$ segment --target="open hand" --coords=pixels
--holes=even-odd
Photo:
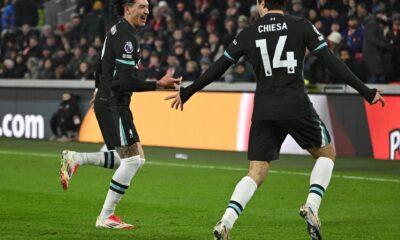
[[[166,88],[172,88],[179,89],[181,81],[182,81],[182,77],[177,78],[173,78],[173,74],[172,73],[168,73],[162,77],[157,83],[159,87]]]
[[[181,111],[183,111],[183,103],[180,97],[180,93],[179,90],[176,94],[172,95],[169,96],[164,99],[167,100],[171,100],[172,98],[171,108],[175,108],[176,109],[180,108]]]

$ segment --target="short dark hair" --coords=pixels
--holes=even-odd
[[[133,4],[137,1],[135,0],[113,0],[113,4],[115,13],[120,16],[123,16],[124,14],[124,5],[127,4]]]
[[[285,0],[258,0],[258,2],[260,5],[263,1],[265,4],[266,8],[268,8],[270,10],[284,10],[285,8]]]

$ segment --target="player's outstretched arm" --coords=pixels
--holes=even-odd
[[[348,67],[327,48],[325,48],[316,53],[317,56],[331,72],[338,76],[347,84],[348,84],[359,92],[370,104],[374,104],[380,101],[383,107],[385,104],[384,100],[380,93],[382,92],[375,89],[371,89],[366,86],[363,82],[356,77]]]
[[[165,100],[172,100],[171,107],[176,109],[181,108],[179,109],[183,110],[183,104],[194,94],[202,89],[206,86],[222,76],[229,67],[234,63],[225,57],[227,56],[221,56],[215,63],[211,65],[209,69],[205,72],[196,80],[190,85],[186,87],[181,87],[179,92],[173,95],[166,97]]]

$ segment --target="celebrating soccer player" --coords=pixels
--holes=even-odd
[[[138,65],[140,61],[140,44],[137,29],[145,25],[149,11],[149,4],[147,0],[114,0],[115,7],[122,19],[112,27],[106,37],[102,51],[100,64],[96,76],[96,86],[98,90],[94,102],[94,110],[105,142],[109,150],[117,150],[103,153],[80,153],[64,150],[60,175],[62,185],[64,189],[68,188],[70,179],[76,171],[78,166],[88,164],[113,168],[119,165],[111,180],[110,186],[101,212],[96,221],[96,228],[115,228],[124,229],[133,228],[133,225],[124,222],[114,214],[116,206],[128,188],[132,179],[145,161],[143,150],[140,143],[139,137],[132,119],[132,114],[129,108],[132,92],[152,91],[160,87],[173,87],[180,83],[181,79],[172,78],[172,74],[167,74],[160,80],[156,82],[148,82],[137,78]]]
[[[334,165],[335,151],[331,143],[331,137],[315,110],[307,94],[303,77],[303,63],[306,47],[312,52],[340,79],[354,88],[371,104],[379,102],[384,106],[384,100],[377,89],[371,89],[366,86],[336,57],[329,50],[323,36],[318,31],[308,20],[284,14],[284,0],[257,0],[257,7],[261,18],[240,33],[228,47],[221,58],[216,61],[202,76],[189,86],[180,90],[177,94],[167,97],[166,100],[172,100],[172,107],[183,110],[183,105],[193,94],[220,77],[230,66],[242,57],[252,65],[257,75],[257,83],[248,150],[248,158],[250,162],[248,175],[241,179],[234,190],[224,215],[214,228],[213,233],[217,240],[229,240],[229,233],[238,218],[257,189],[262,183],[267,175],[271,162],[279,158],[281,145],[288,134],[292,136],[300,146],[308,151],[316,161],[310,177],[309,193],[304,206],[300,207],[300,215],[304,218],[311,239],[321,239],[321,224],[317,214],[322,199],[330,181]]]

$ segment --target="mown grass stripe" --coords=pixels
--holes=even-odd
[[[233,167],[222,166],[202,165],[191,164],[161,162],[151,161],[146,160],[146,164],[152,165],[174,167],[179,167],[201,169],[221,170],[234,171],[240,171],[245,172],[249,170],[247,168]],[[335,178],[339,178],[351,180],[371,181],[378,182],[387,182],[400,183],[400,179],[384,178],[366,177],[346,175],[338,175],[336,174],[331,177]],[[30,152],[22,152],[6,151],[0,150],[0,154],[4,154],[24,156],[46,157],[53,158],[61,157],[61,154],[50,154]],[[306,176],[310,176],[310,174],[305,172],[287,171],[270,170],[269,173],[276,174],[289,175]]]

